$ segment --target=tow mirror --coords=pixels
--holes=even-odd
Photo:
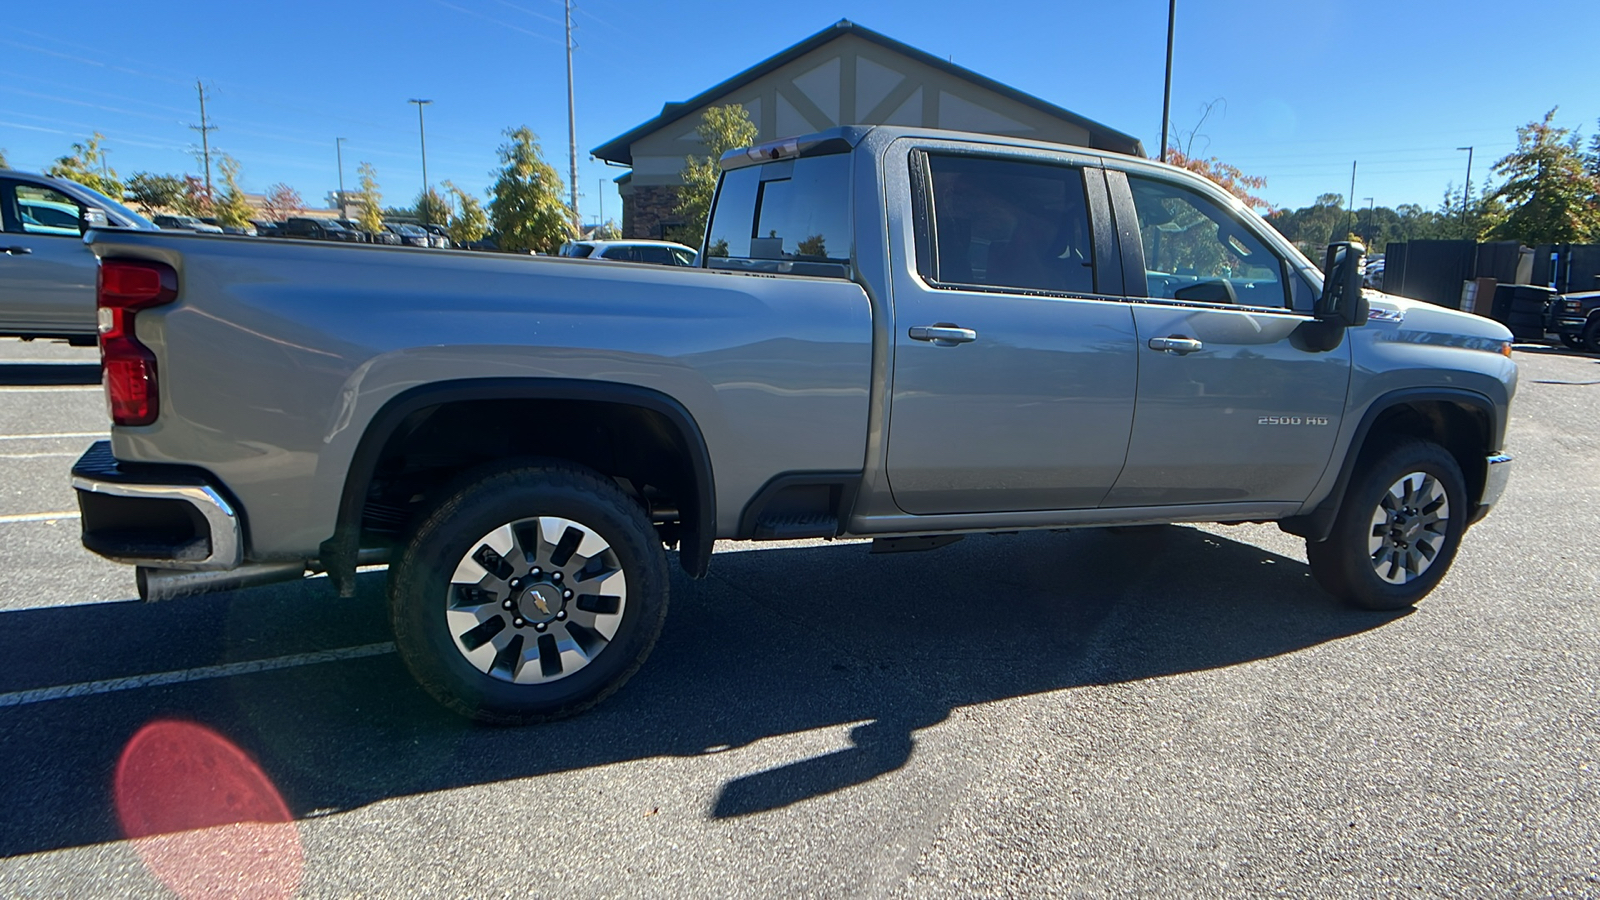
[[[84,207],[80,215],[80,232],[86,232],[92,228],[109,226],[109,220],[105,210],[93,207]]]
[[[1318,317],[1334,320],[1346,327],[1365,325],[1369,312],[1369,304],[1363,293],[1363,269],[1365,249],[1361,243],[1351,242],[1334,242],[1328,246],[1324,269],[1324,283],[1322,295],[1317,305]]]

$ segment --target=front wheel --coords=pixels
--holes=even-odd
[[[1584,349],[1584,344],[1580,336],[1563,333],[1559,335],[1560,340],[1563,345],[1570,349],[1580,351]]]
[[[1308,558],[1313,575],[1327,591],[1357,606],[1374,610],[1399,610],[1418,603],[1440,582],[1452,562],[1467,524],[1465,481],[1457,461],[1441,446],[1414,438],[1396,441],[1362,466],[1351,482],[1328,540],[1307,543]]]
[[[668,579],[661,541],[640,507],[611,480],[591,470],[562,463],[537,463],[489,471],[442,502],[414,531],[390,579],[390,614],[400,655],[418,682],[440,703],[466,717],[494,724],[521,724],[570,716],[589,708],[614,692],[641,666],[660,632],[668,602]]]
[[[1600,353],[1600,316],[1593,316],[1586,325],[1582,333],[1583,349],[1593,353]]]

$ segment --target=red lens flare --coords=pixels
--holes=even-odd
[[[303,870],[303,852],[291,812],[269,778],[249,755],[218,733],[196,723],[165,720],[147,723],[127,744],[117,764],[114,787],[115,805],[121,827],[150,871],[179,897],[191,900],[218,898],[288,899],[297,892]]]

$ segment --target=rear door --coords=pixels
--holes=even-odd
[[[95,288],[98,267],[94,256],[83,243],[78,224],[82,206],[70,196],[49,187],[20,179],[0,179],[0,308],[0,332],[47,335],[93,335],[96,329]]]
[[[888,178],[911,177],[916,234],[915,258],[894,265],[894,357],[887,459],[888,478],[896,504],[908,513],[930,514],[1090,508],[1100,504],[1122,468],[1130,434],[1136,377],[1135,333],[1129,304],[1124,301],[1101,170],[1094,161],[1060,154],[985,152],[936,144],[912,153],[907,169],[892,158]]]
[[[1138,335],[1138,401],[1126,466],[1106,500],[1106,506],[1157,506],[1230,502],[1301,502],[1307,497],[1328,464],[1339,429],[1350,380],[1350,340],[1325,353],[1309,349],[1296,332],[1312,318],[1312,287],[1263,234],[1257,217],[1227,200],[1188,184],[1147,174],[1107,172],[1119,226],[1134,225],[1139,238],[1124,245],[1143,261],[1129,266],[1128,288]]]

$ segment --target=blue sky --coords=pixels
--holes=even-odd
[[[16,168],[37,170],[98,129],[118,173],[198,171],[195,78],[207,84],[215,145],[240,160],[247,191],[286,181],[313,203],[337,186],[335,137],[344,137],[345,181],[353,188],[357,163],[373,162],[387,203],[409,203],[421,188],[416,109],[407,99],[427,98],[428,175],[478,192],[488,187],[502,128],[526,123],[539,133],[547,157],[565,174],[568,144],[561,0],[79,0],[70,4],[12,0],[0,31],[0,144]],[[1349,193],[1351,160],[1357,161],[1356,202],[1437,204],[1448,182],[1462,183],[1468,145],[1475,145],[1474,183],[1515,144],[1515,128],[1559,105],[1558,122],[1593,135],[1600,117],[1600,79],[1594,59],[1600,2],[1571,0],[1519,7],[1479,0],[1407,0],[1354,7],[1279,0],[1179,0],[1172,111],[1176,128],[1193,129],[1205,103],[1223,97],[1193,148],[1268,179],[1265,198],[1280,206],[1302,206],[1323,192]],[[686,99],[844,17],[1138,137],[1153,154],[1159,141],[1166,18],[1165,0],[980,4],[933,0],[778,5],[682,0],[580,0],[575,14],[580,206],[587,221],[621,214],[611,179],[622,171],[589,160],[587,150],[656,115],[664,102]]]

